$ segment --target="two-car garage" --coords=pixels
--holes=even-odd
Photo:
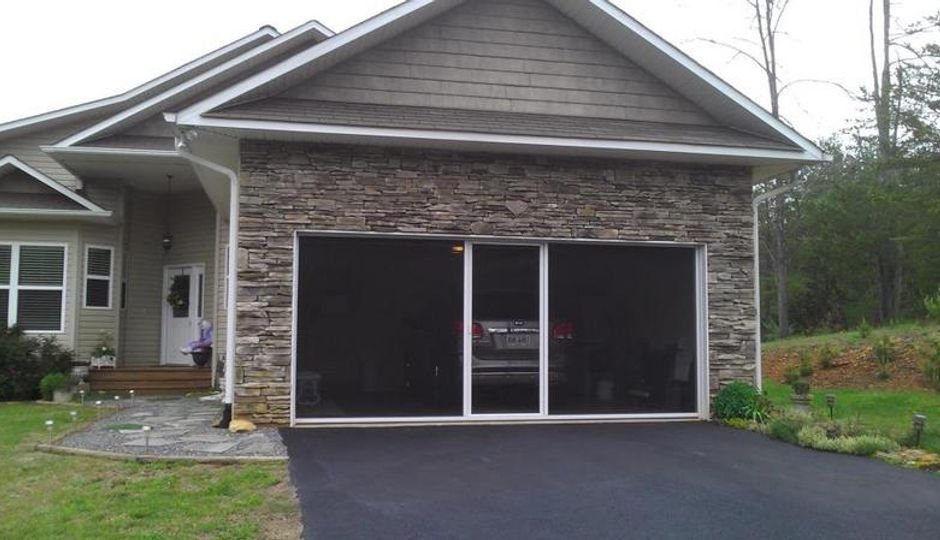
[[[467,239],[436,236],[301,234],[296,237],[294,320],[295,325],[293,419],[296,424],[516,421],[591,419],[697,418],[707,413],[704,269],[704,248],[696,245],[488,238]]]

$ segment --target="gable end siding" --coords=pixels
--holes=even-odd
[[[543,114],[714,126],[716,122],[697,106],[675,92],[553,8],[539,0],[517,0],[511,3],[482,0],[465,4],[284,92],[282,98]]]

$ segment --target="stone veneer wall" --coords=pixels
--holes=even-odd
[[[755,360],[755,312],[753,288],[751,186],[748,169],[601,159],[542,157],[259,141],[243,141],[241,149],[241,199],[235,413],[262,423],[284,424],[289,421],[293,242],[296,230],[327,230],[522,236],[692,242],[708,245],[708,295],[711,392],[730,380],[753,380]]]

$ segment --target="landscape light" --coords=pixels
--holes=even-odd
[[[75,410],[69,412],[70,418],[73,423],[77,421],[77,415],[78,415],[77,411],[73,411]]]
[[[917,414],[915,413],[912,418],[912,425],[915,435],[915,446],[920,446],[920,440],[923,432],[925,428],[926,424],[927,417],[922,414]]]
[[[825,400],[826,398],[826,404],[829,409],[830,416],[830,420],[832,420],[834,416],[834,407],[836,403],[836,394],[827,394]]]
[[[46,429],[48,433],[49,443],[50,445],[52,442],[52,436],[54,425],[54,421],[50,419],[45,421],[45,423]]]

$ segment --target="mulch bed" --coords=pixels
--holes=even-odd
[[[878,379],[878,368],[870,345],[846,348],[839,352],[831,369],[822,369],[818,364],[819,352],[817,347],[809,348],[809,356],[813,363],[814,373],[808,380],[814,388],[844,388],[902,390],[929,390],[924,380],[922,367],[923,356],[910,339],[895,340],[895,359],[889,369],[890,378],[884,380]],[[784,383],[784,373],[789,366],[800,366],[800,357],[803,350],[767,351],[762,358],[764,376],[776,382]]]

